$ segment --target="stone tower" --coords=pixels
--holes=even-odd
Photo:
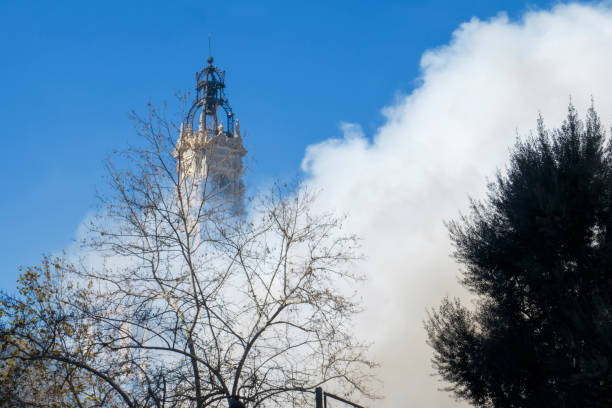
[[[201,200],[204,194],[222,198],[231,202],[235,209],[241,209],[244,186],[242,179],[243,167],[242,158],[247,153],[242,144],[239,122],[234,116],[225,93],[225,71],[219,69],[213,65],[213,57],[207,59],[208,64],[204,69],[196,74],[196,97],[184,123],[181,123],[179,137],[173,154],[177,161],[177,171],[182,178],[192,180],[199,190],[194,200]],[[197,202],[191,202],[190,206],[197,205]],[[199,120],[194,123],[196,116]]]

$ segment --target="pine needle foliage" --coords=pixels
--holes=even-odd
[[[476,296],[475,307],[470,310],[458,300],[445,299],[437,310],[433,310],[425,324],[430,346],[434,349],[433,366],[455,395],[479,407],[612,407],[612,146],[594,109],[590,108],[584,121],[580,119],[574,107],[570,104],[567,117],[559,129],[547,130],[540,116],[536,134],[525,140],[519,140],[511,151],[510,165],[489,184],[487,198],[482,201],[472,200],[469,213],[447,224],[455,248],[454,257],[463,267],[462,284]]]

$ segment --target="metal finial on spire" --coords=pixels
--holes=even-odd
[[[212,56],[211,36],[211,34],[209,34],[208,37],[209,52],[209,56],[207,60],[207,61],[211,66],[214,61],[214,59]]]

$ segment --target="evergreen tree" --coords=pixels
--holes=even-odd
[[[547,131],[540,117],[536,135],[517,143],[511,153],[510,164],[505,172],[499,172],[484,201],[472,201],[469,214],[447,224],[455,247],[454,256],[463,267],[462,283],[476,296],[475,310],[469,310],[457,300],[445,299],[439,309],[432,312],[425,324],[430,344],[434,350],[433,365],[455,395],[481,407],[612,407],[612,145],[607,141],[598,116],[592,107],[585,122],[579,119],[574,107],[570,105],[567,118],[559,129]]]

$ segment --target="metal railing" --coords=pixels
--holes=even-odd
[[[364,407],[355,403],[333,394],[329,393],[323,391],[321,387],[315,388],[315,404],[316,408],[327,408],[327,399],[328,397],[342,402],[356,408],[364,408]]]

